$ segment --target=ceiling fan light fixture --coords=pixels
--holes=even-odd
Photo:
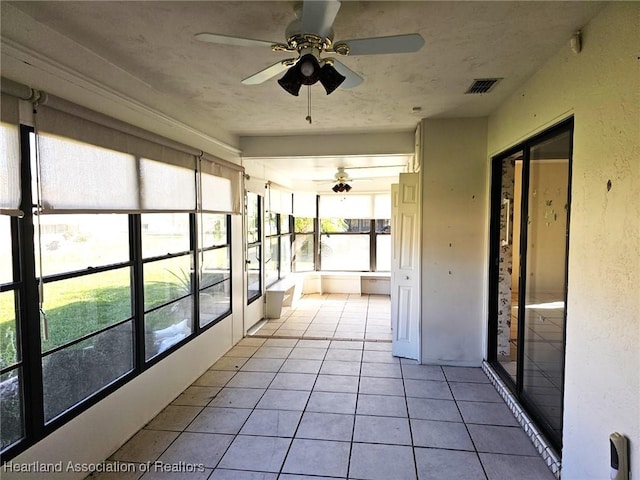
[[[306,54],[297,61],[295,65],[288,69],[284,76],[278,81],[282,88],[292,95],[298,96],[301,85],[312,85],[316,83],[320,76],[321,69],[318,61],[313,54]]]
[[[287,70],[283,77],[277,80],[278,84],[286,91],[292,95],[298,96],[302,83],[298,78],[298,74],[296,70],[296,65]]]
[[[336,193],[349,192],[352,188],[349,184],[345,183],[339,182],[332,187],[332,190]]]
[[[313,54],[305,54],[293,68],[297,68],[299,74],[299,78],[302,84],[307,85],[313,85],[318,81],[320,73],[320,66],[318,61]]]
[[[312,77],[315,71],[314,65],[313,64],[310,60],[306,59],[302,62],[301,63],[300,68],[300,72],[304,78]]]
[[[340,74],[333,66],[325,63],[319,72],[319,81],[325,89],[328,96],[330,94],[335,90],[345,81],[346,77]]]

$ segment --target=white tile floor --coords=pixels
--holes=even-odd
[[[388,295],[321,294],[304,295],[296,306],[283,308],[281,318],[268,320],[254,335],[264,337],[271,336],[286,338],[348,339],[390,341],[391,337],[390,328],[390,301]]]
[[[553,480],[553,476],[481,369],[420,365],[393,357],[389,341],[312,340],[304,338],[252,338],[242,340],[112,456],[109,461],[131,464],[131,472],[93,474],[90,479],[139,479],[256,480],[333,479],[408,480],[412,479],[497,480]],[[181,470],[172,472],[159,471],[156,466]]]

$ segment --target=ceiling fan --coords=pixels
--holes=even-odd
[[[349,192],[352,188],[347,182],[353,181],[346,172],[344,167],[338,167],[338,169],[334,176],[336,183],[332,188],[333,191],[337,193],[340,192]]]
[[[352,189],[351,185],[354,181],[358,183],[363,182],[370,182],[381,177],[365,177],[359,176],[356,178],[352,178],[347,172],[345,167],[338,167],[338,168],[332,180],[312,180],[319,184],[326,184],[331,185],[333,183],[332,190],[337,193],[348,192]],[[348,167],[349,170],[368,169],[376,169],[381,167],[355,166],[357,167]],[[393,167],[403,167],[400,165],[393,165],[389,166],[385,166],[382,168]]]
[[[282,60],[242,80],[243,85],[251,85],[260,84],[286,71],[278,81],[282,88],[292,95],[297,96],[302,85],[312,85],[319,81],[329,95],[338,87],[351,88],[358,86],[363,81],[362,77],[335,58],[321,57],[326,53],[333,53],[343,56],[408,53],[419,51],[424,44],[424,39],[417,33],[382,37],[363,38],[334,42],[333,23],[342,3],[337,0],[305,0],[295,8],[296,19],[287,26],[285,32],[286,43],[273,42],[211,33],[199,33],[195,35],[196,39],[210,43],[236,46],[259,47],[268,47],[275,52],[286,52],[297,53],[296,57]]]

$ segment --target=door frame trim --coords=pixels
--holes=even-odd
[[[530,159],[530,151],[532,146],[563,132],[569,132],[569,151],[566,235],[565,254],[565,273],[564,296],[565,307],[564,320],[563,351],[566,356],[566,334],[569,269],[568,271],[570,230],[571,192],[573,169],[573,151],[574,119],[572,115],[541,132],[526,139],[491,157],[490,185],[489,190],[489,239],[487,333],[487,361],[542,431],[552,446],[560,453],[562,446],[562,438],[555,437],[543,417],[537,413],[537,408],[522,394],[523,362],[523,350],[518,348],[517,374],[515,383],[497,358],[497,331],[498,327],[497,316],[498,306],[497,302],[498,290],[497,278],[499,262],[500,215],[500,208],[502,185],[502,161],[519,151],[523,151],[523,163],[521,193],[522,211],[528,211],[528,202]],[[522,304],[526,292],[526,282],[520,281],[526,277],[527,221],[520,220],[519,282],[518,301]],[[519,309],[518,322],[518,345],[523,345],[524,333],[522,322],[523,309]],[[561,399],[564,415],[564,398],[565,370],[563,367]]]

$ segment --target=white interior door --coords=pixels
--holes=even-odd
[[[420,227],[421,196],[420,191],[420,173],[401,173],[398,185],[392,185],[392,252],[391,297],[392,347],[393,355],[413,359],[420,361]]]

